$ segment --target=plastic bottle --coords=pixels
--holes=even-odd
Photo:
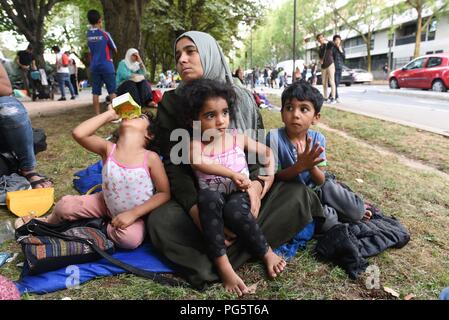
[[[0,244],[1,244],[6,241],[11,240],[15,238],[15,230],[13,226],[12,225],[11,221],[7,220],[3,220],[5,221],[0,221]]]

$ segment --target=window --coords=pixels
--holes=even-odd
[[[440,66],[442,62],[442,58],[436,57],[430,57],[427,64],[427,68],[435,67]]]
[[[433,19],[428,26],[427,37],[427,41],[430,41],[435,39],[435,34],[437,29],[438,21],[434,19]]]
[[[423,66],[425,58],[422,58],[415,60],[409,63],[405,68],[406,70],[421,69]]]
[[[443,50],[436,50],[435,52],[436,54],[441,53],[443,53]]]

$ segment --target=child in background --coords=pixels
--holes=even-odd
[[[153,210],[170,200],[170,191],[168,179],[163,165],[158,154],[145,148],[153,138],[151,131],[151,115],[143,114],[139,117],[131,120],[123,119],[119,128],[119,139],[115,144],[94,134],[101,127],[119,117],[111,107],[108,111],[87,120],[74,129],[73,134],[74,139],[84,148],[101,156],[103,160],[102,181],[102,192],[91,195],[73,196],[65,196],[57,202],[52,213],[48,217],[44,218],[46,222],[55,224],[65,220],[71,221],[86,218],[108,217],[112,220],[107,227],[107,235],[117,246],[127,249],[133,249],[137,247],[143,242],[145,235],[145,224],[142,218]],[[19,218],[16,224],[16,228],[25,223],[25,219]]]
[[[310,125],[318,123],[320,116],[320,112],[323,102],[323,97],[320,92],[305,80],[300,80],[285,89],[282,95],[282,103],[281,116],[285,127],[271,130],[267,136],[267,145],[270,146],[277,158],[278,168],[276,179],[283,181],[290,181],[295,180],[316,190],[321,200],[326,218],[325,222],[318,228],[320,232],[325,232],[340,221],[360,221],[365,215],[368,219],[371,212],[366,210],[363,200],[356,194],[340,185],[331,175],[324,173],[327,165],[325,150],[326,142],[324,135],[319,132],[310,129]]]
[[[186,99],[189,106],[188,125],[192,127],[192,121],[199,121],[201,125],[201,139],[193,139],[190,146],[190,155],[191,165],[197,177],[200,190],[198,200],[200,219],[200,227],[207,242],[208,253],[215,263],[224,286],[228,291],[236,293],[240,296],[248,292],[248,289],[242,280],[234,271],[227,257],[224,230],[224,224],[239,237],[250,253],[263,260],[266,265],[269,277],[273,278],[282,272],[286,264],[285,260],[274,253],[269,245],[250,210],[251,205],[248,195],[245,191],[250,187],[249,173],[244,150],[258,154],[266,164],[267,175],[274,175],[274,159],[270,149],[246,136],[229,129],[230,118],[233,113],[235,94],[232,88],[216,81],[205,79],[200,79],[185,85]]]

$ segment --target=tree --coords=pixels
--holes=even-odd
[[[117,47],[116,62],[124,58],[126,51],[130,48],[135,48],[141,51],[141,23],[144,7],[148,0],[100,0],[103,7],[105,28],[111,35]]]
[[[227,55],[234,47],[234,40],[238,38],[239,25],[242,21],[251,22],[256,26],[261,17],[260,4],[260,0],[242,0],[238,1],[224,0],[209,1],[201,0],[162,0],[158,1],[151,1],[145,8],[142,27],[142,36],[143,46],[150,60],[150,72],[153,80],[158,66],[164,71],[174,67],[174,54],[173,45],[176,38],[186,31],[193,30],[203,31],[213,35]]]
[[[405,3],[410,7],[414,9],[417,13],[416,36],[414,54],[414,59],[421,55],[420,53],[421,47],[421,37],[422,31],[427,29],[432,20],[442,15],[449,6],[449,1],[431,0],[406,0]],[[423,25],[423,14],[426,9],[430,9],[431,13],[425,20]]]
[[[386,9],[386,0],[366,0],[362,1],[354,0],[349,0],[345,6],[338,8],[335,0],[330,3],[330,7],[335,15],[343,22],[345,26],[359,34],[362,38],[367,50],[367,68],[370,73],[371,69],[371,41],[374,31],[380,27],[389,13]]]
[[[43,40],[45,32],[45,28],[44,23],[46,18],[56,3],[65,1],[67,0],[42,0],[38,1],[16,0],[0,0],[0,7],[3,9],[0,12],[0,25],[2,30],[13,30],[24,35],[29,42],[33,47],[36,60],[38,67],[44,67],[45,63],[43,55],[44,49],[44,45]]]

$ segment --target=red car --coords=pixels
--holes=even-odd
[[[449,54],[444,53],[440,54],[431,54],[416,58],[400,69],[395,70],[391,72],[388,79],[390,88],[392,89],[407,88],[412,88],[431,89],[438,92],[445,92],[449,87]]]

